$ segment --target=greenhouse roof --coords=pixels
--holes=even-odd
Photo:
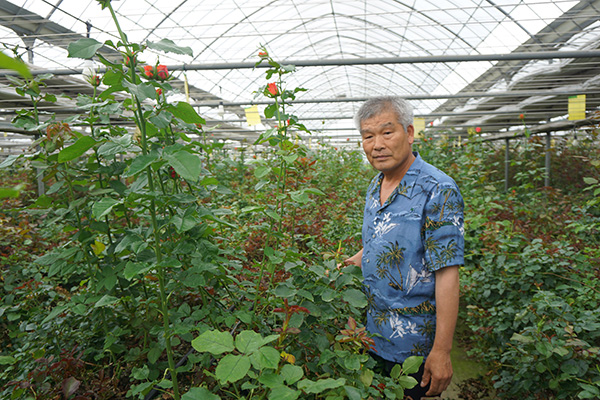
[[[263,68],[253,68],[262,45],[278,61],[297,64],[297,72],[286,77],[286,85],[308,89],[299,94],[292,111],[315,135],[340,144],[357,141],[359,136],[351,120],[362,100],[379,95],[398,95],[412,99],[416,116],[424,119],[428,131],[466,133],[469,128],[479,127],[490,133],[502,133],[526,123],[539,125],[567,119],[568,96],[586,94],[588,112],[600,107],[600,0],[578,1],[554,0],[444,0],[440,1],[344,0],[256,0],[244,2],[229,0],[178,0],[171,2],[152,0],[112,1],[121,26],[132,42],[157,42],[165,38],[192,49],[193,56],[145,50],[143,60],[152,65],[158,61],[173,67],[177,87],[183,92],[186,78],[190,88],[189,100],[211,124],[220,123],[220,135],[234,139],[251,138],[261,126],[248,127],[243,108],[256,104],[263,109],[265,99],[254,96],[267,82]],[[102,41],[119,39],[111,14],[96,1],[65,0],[0,1],[2,44],[9,49],[19,46],[17,51],[38,70],[63,73],[50,82],[49,89],[72,96],[91,89],[80,76],[82,69],[90,67],[90,61],[67,57],[67,45],[86,36]],[[7,130],[10,114],[23,105],[8,88],[0,88],[3,112],[8,115],[2,127]]]

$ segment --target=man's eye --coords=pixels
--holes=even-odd
[[[384,132],[384,135],[388,135],[393,133],[391,132],[387,131],[389,132]]]

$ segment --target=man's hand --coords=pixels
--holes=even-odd
[[[459,296],[459,271],[458,266],[449,266],[436,271],[435,276],[436,318],[437,324],[435,337],[433,347],[425,363],[424,372],[421,386],[424,387],[430,383],[430,388],[425,396],[438,395],[446,389],[450,383],[453,373],[450,355],[458,312]]]
[[[344,265],[348,265],[351,264],[361,267],[362,261],[362,259],[363,249],[362,249],[353,256],[345,260],[344,261]]]
[[[441,394],[449,385],[453,375],[453,371],[449,352],[441,351],[436,351],[435,349],[431,351],[425,363],[424,372],[421,384],[421,387],[425,387],[430,383],[430,389],[427,391],[426,396],[433,396]]]

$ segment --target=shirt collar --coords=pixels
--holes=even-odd
[[[382,208],[384,208],[394,200],[396,196],[402,193],[405,197],[411,198],[413,194],[414,188],[421,170],[424,164],[424,162],[418,153],[419,152],[413,152],[415,159],[404,176],[399,184],[394,190]],[[379,195],[383,177],[383,172],[379,172],[376,178],[376,183],[373,194],[377,193],[376,199],[380,199]]]

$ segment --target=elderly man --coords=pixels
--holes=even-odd
[[[379,173],[368,186],[362,231],[363,249],[346,261],[362,267],[365,292],[369,302],[366,327],[375,335],[376,357],[388,373],[394,365],[413,355],[423,356],[425,361],[419,372],[414,376],[420,384],[405,393],[415,399],[440,394],[448,387],[453,374],[450,356],[458,310],[459,294],[459,279],[458,266],[463,264],[464,249],[463,226],[463,200],[456,184],[450,177],[426,162],[411,149],[414,139],[413,114],[412,107],[405,100],[393,97],[382,97],[369,100],[358,111],[355,120],[362,137],[363,148],[369,161]]]

